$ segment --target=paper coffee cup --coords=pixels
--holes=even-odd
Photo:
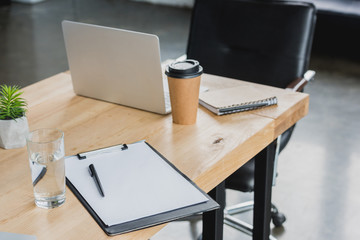
[[[167,66],[165,73],[168,77],[169,88],[172,111],[173,122],[178,124],[187,125],[195,124],[196,122],[198,106],[199,92],[201,75],[203,72],[203,68],[200,66],[198,61],[189,59],[187,60],[175,62]]]

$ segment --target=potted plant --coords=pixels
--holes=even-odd
[[[18,86],[13,86],[1,85],[0,88],[0,147],[3,148],[8,149],[24,147],[26,144],[26,135],[29,131],[27,119],[25,115],[27,105],[26,100],[20,97],[23,93]]]

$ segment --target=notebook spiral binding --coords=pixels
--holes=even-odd
[[[234,107],[248,106],[250,107],[251,105],[260,104],[266,103],[268,105],[272,105],[277,104],[277,97],[270,97],[272,98],[261,99],[263,100],[254,101],[238,104],[234,104],[227,106],[222,107],[219,109],[228,109]]]
[[[260,108],[267,106],[276,105],[278,102],[278,100],[276,96],[273,97],[264,99],[258,101],[254,101],[240,104],[235,104],[225,107],[219,108],[219,113],[220,111],[221,115],[225,114],[229,114],[239,112],[257,109]]]

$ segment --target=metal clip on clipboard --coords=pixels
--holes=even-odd
[[[83,160],[87,158],[87,156],[94,156],[99,154],[103,154],[109,152],[113,152],[118,150],[120,151],[127,150],[128,148],[127,144],[123,144],[121,145],[115,145],[115,146],[98,149],[83,153],[80,153],[76,154],[79,160]]]

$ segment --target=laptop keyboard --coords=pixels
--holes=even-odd
[[[170,109],[171,107],[170,97],[169,92],[165,92],[165,105],[166,109]]]

